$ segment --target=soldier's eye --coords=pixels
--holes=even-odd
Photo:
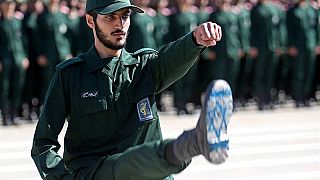
[[[109,15],[105,16],[106,19],[111,20],[114,18],[113,15]]]
[[[130,14],[124,14],[122,17],[123,20],[127,20],[130,16]]]

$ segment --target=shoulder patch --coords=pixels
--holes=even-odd
[[[134,56],[139,55],[150,54],[157,53],[159,52],[151,48],[143,48],[138,50],[131,54]]]
[[[78,57],[74,57],[76,58],[69,59],[64,61],[60,63],[56,66],[56,69],[59,70],[65,69],[65,68],[70,66],[74,64],[77,64],[81,62],[84,62],[84,60]]]

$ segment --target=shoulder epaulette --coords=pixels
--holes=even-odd
[[[56,66],[56,69],[59,70],[65,69],[65,68],[75,64],[77,64],[81,62],[85,62],[84,61],[82,58],[76,57],[75,58],[69,59],[62,62]]]
[[[151,48],[143,48],[141,49],[140,49],[136,51],[133,53],[131,54],[134,56],[139,55],[142,54],[140,55],[149,54],[157,53],[159,52]]]

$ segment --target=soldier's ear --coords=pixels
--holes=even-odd
[[[86,14],[86,20],[87,24],[90,28],[94,29],[95,26],[93,18],[91,15]]]

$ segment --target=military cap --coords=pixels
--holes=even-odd
[[[124,8],[129,8],[139,13],[143,13],[144,11],[139,7],[131,4],[130,1],[131,0],[87,0],[86,5],[86,12],[88,12],[92,10],[95,10],[97,13],[102,14],[109,14]]]

